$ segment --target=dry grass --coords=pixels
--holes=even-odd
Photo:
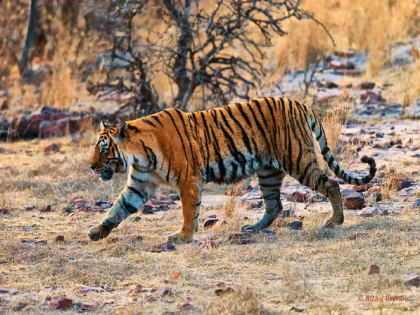
[[[385,314],[420,310],[419,289],[404,287],[398,280],[401,274],[419,272],[420,264],[417,255],[420,232],[417,222],[420,218],[419,209],[407,210],[400,216],[387,217],[361,218],[347,216],[344,226],[325,234],[321,228],[328,216],[314,211],[314,215],[305,217],[303,231],[290,231],[284,227],[288,220],[276,220],[272,227],[278,236],[278,241],[256,237],[259,243],[247,245],[229,244],[226,233],[250,222],[239,219],[229,219],[227,225],[205,231],[200,225],[196,238],[205,233],[219,232],[224,243],[217,248],[201,249],[194,245],[178,245],[175,252],[152,253],[151,246],[165,241],[168,233],[178,229],[182,216],[180,210],[170,210],[158,219],[144,214],[139,222],[124,222],[108,239],[95,243],[87,241],[86,232],[90,225],[98,223],[105,214],[82,213],[71,219],[62,209],[72,202],[73,197],[82,197],[90,201],[115,199],[124,185],[125,175],[115,176],[111,182],[102,183],[88,170],[89,146],[93,136],[83,142],[74,143],[71,138],[55,139],[61,146],[60,153],[44,156],[43,149],[51,140],[3,144],[7,151],[17,153],[2,156],[0,176],[6,179],[3,184],[9,214],[2,216],[0,235],[0,261],[8,261],[0,266],[0,286],[17,288],[24,292],[36,292],[41,301],[50,294],[42,291],[44,287],[57,285],[70,286],[61,290],[76,302],[94,301],[101,305],[100,312],[128,314],[160,314],[165,311],[174,311],[186,302],[194,306],[189,313],[200,314],[270,314],[287,313],[294,305],[303,307],[313,314],[374,314],[380,311]],[[171,287],[176,303],[168,304],[167,298],[148,301],[147,294],[128,294],[126,300],[116,300],[115,304],[104,305],[105,297],[96,293],[80,294],[77,289],[82,285],[95,286],[108,285],[118,289],[133,288],[137,284],[151,288],[166,286]],[[389,303],[358,301],[358,295],[397,296],[409,297],[409,301]],[[218,297],[215,293],[219,281],[235,288],[235,293]],[[143,236],[143,241],[130,245],[122,241],[112,242],[112,238],[122,238],[133,234]],[[32,203],[39,209],[45,204],[53,204],[52,213],[23,210]],[[355,230],[370,233],[368,238],[356,241],[351,239]],[[367,273],[371,263],[381,267],[381,274],[368,277]],[[246,211],[235,207],[234,197],[224,206],[233,211]],[[10,311],[15,304],[0,302],[0,310]],[[64,243],[55,243],[51,240],[58,234],[66,236]],[[67,162],[58,165],[50,162],[64,156],[68,157]],[[22,240],[47,239],[47,245]],[[172,276],[173,270],[181,274],[177,280]],[[32,313],[43,313],[38,305]],[[213,212],[203,210],[202,217]]]

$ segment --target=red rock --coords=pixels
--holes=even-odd
[[[57,235],[56,237],[55,235],[54,242],[58,243],[59,242],[63,242],[65,239],[63,235]]]
[[[382,189],[378,186],[374,186],[370,188],[367,190],[370,192],[380,192],[381,190]]]
[[[296,191],[292,193],[291,197],[291,201],[303,202],[307,200],[308,196],[306,192],[298,191]]]
[[[45,205],[41,210],[41,212],[51,212],[51,205]]]
[[[370,90],[374,88],[375,87],[375,83],[373,82],[368,82],[362,81],[364,82],[361,82],[355,85],[354,87],[362,90]]]
[[[235,292],[235,290],[233,288],[229,287],[225,288],[227,289],[217,289],[215,290],[215,294],[218,296],[220,296],[231,293]]]
[[[371,147],[373,148],[380,149],[384,149],[385,148],[384,145],[382,145],[378,143],[375,144]]]
[[[155,296],[165,296],[170,294],[171,293],[171,289],[167,287],[161,287],[157,289],[153,289],[152,292],[152,294]]]
[[[362,210],[357,213],[357,216],[366,218],[367,217],[371,217],[379,215],[379,211],[378,209],[373,207],[369,207]]]
[[[355,192],[345,197],[345,206],[349,209],[362,209],[364,205],[365,201],[363,195],[359,193]]]
[[[408,286],[412,286],[419,287],[420,285],[420,280],[418,275],[414,274],[405,274],[400,277],[400,278],[404,285]]]
[[[324,84],[324,88],[325,87],[329,89],[336,88],[340,87],[335,83],[330,81],[328,81]]]
[[[401,173],[397,173],[399,174],[394,175],[391,180],[391,185],[392,189],[396,190],[398,191],[402,189],[402,182],[404,182],[408,181],[409,177]],[[406,185],[408,184],[403,184]]]
[[[252,239],[241,239],[240,244],[244,245],[246,244],[257,243],[257,241]]]
[[[251,234],[252,233],[244,231],[246,232],[229,232],[229,240],[235,240],[242,239],[246,239],[251,237]]]
[[[83,121],[81,117],[71,117],[69,121],[69,132],[72,134],[77,132],[81,130],[82,124]]]
[[[51,301],[50,305],[55,309],[60,310],[66,310],[72,308],[73,300],[69,298],[59,298]]]
[[[353,57],[355,55],[355,51],[351,50],[342,50],[344,51],[340,51],[336,52],[336,54],[338,57],[347,58]]]
[[[0,287],[0,293],[3,293],[11,295],[15,295],[19,294],[19,290],[14,288],[10,288]]]
[[[58,152],[59,150],[59,146],[56,144],[54,143],[48,146],[44,149],[44,152]]]
[[[209,228],[215,225],[219,220],[220,219],[214,218],[207,218],[204,223],[204,228]]]
[[[82,286],[79,292],[80,293],[84,294],[87,293],[95,292],[100,293],[106,291],[103,288],[99,287]]]
[[[255,190],[259,189],[259,185],[257,181],[251,181],[248,186],[247,189],[248,190]]]
[[[368,183],[369,184],[357,186],[355,185],[349,185],[345,188],[348,190],[350,190],[358,192],[362,192],[367,190],[372,187],[372,184]]]
[[[93,303],[82,303],[81,308],[81,310],[94,310],[98,307]]]
[[[344,67],[343,63],[339,61],[333,60],[332,62],[331,60],[328,66],[329,68],[338,69],[342,69]]]
[[[362,101],[367,104],[373,104],[379,102],[385,102],[385,100],[382,96],[381,94],[373,92],[368,90],[360,96]]]
[[[380,272],[380,267],[379,267],[375,265],[371,265],[370,268],[368,275],[379,274]]]
[[[358,231],[355,231],[353,235],[353,239],[357,240],[369,237],[369,234],[367,233],[362,232]]]
[[[208,240],[210,241],[200,242],[199,247],[200,248],[204,249],[217,248],[219,247],[220,243],[216,243],[216,242],[212,240]]]

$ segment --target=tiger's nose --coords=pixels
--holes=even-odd
[[[96,169],[96,165],[95,164],[92,164],[88,166],[90,167],[92,171],[95,171]]]

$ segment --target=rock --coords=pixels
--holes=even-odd
[[[171,289],[167,287],[161,287],[157,289],[153,289],[152,292],[153,295],[158,297],[165,296],[169,295],[171,293]]]
[[[45,205],[41,210],[41,212],[51,212],[51,205]]]
[[[84,294],[94,292],[101,293],[106,291],[103,288],[99,287],[82,286],[81,286],[81,288],[79,292],[80,293]]]
[[[176,249],[176,248],[173,244],[169,243],[160,243],[152,249],[152,252],[159,252],[157,253],[164,251],[175,251]]]
[[[420,280],[418,275],[414,274],[405,274],[400,277],[400,278],[402,282],[403,282],[405,286],[412,286],[419,287],[420,285]]]
[[[368,183],[369,184],[357,186],[355,185],[348,185],[346,189],[349,190],[355,191],[358,192],[362,192],[367,190],[372,187],[372,184]]]
[[[355,192],[345,197],[345,206],[349,209],[362,209],[364,205],[365,201],[363,195],[359,193]]]
[[[338,88],[339,86],[335,83],[330,81],[326,81],[328,82],[324,83],[324,87],[330,89],[334,88]]]
[[[380,192],[381,190],[382,189],[378,186],[374,186],[370,188],[367,190],[370,192]]]
[[[47,244],[47,240],[34,240],[34,244]]]
[[[170,199],[175,200],[180,200],[179,196],[175,194],[169,194],[166,196]]]
[[[402,181],[400,185],[401,189],[404,189],[409,187],[412,186],[412,182],[410,181]]]
[[[379,149],[384,149],[386,148],[382,145],[378,143],[377,143],[373,145],[372,148]]]
[[[19,290],[14,288],[12,288],[0,287],[0,293],[8,294],[11,295],[15,295],[19,294]]]
[[[362,210],[357,213],[357,216],[366,218],[367,217],[371,217],[379,215],[379,211],[378,209],[373,207],[369,207]]]
[[[291,222],[287,224],[287,228],[290,230],[301,230],[303,225],[303,222],[301,221],[293,221],[295,222]]]
[[[141,217],[137,216],[136,216],[129,218],[129,221],[132,222],[137,222],[141,221]]]
[[[53,299],[50,304],[54,309],[61,310],[66,310],[72,308],[73,302],[73,300],[69,298],[60,298],[56,299]]]
[[[252,239],[241,239],[240,242],[240,244],[244,245],[248,244],[257,243],[257,241]]]
[[[366,197],[366,200],[369,205],[370,204],[376,204],[374,203],[382,201],[382,196],[381,192],[375,191],[373,192],[367,192],[371,194]]]
[[[58,152],[59,150],[59,146],[56,144],[54,143],[48,146],[44,149],[44,152]]]
[[[291,197],[291,201],[302,202],[306,201],[308,197],[309,196],[305,193],[307,192],[298,191],[296,191],[292,193]]]
[[[251,181],[248,186],[247,189],[248,191],[260,189],[259,188],[258,182],[254,181]]]
[[[339,61],[334,60],[329,63],[328,67],[332,69],[348,70],[352,70],[355,69],[355,65],[354,64],[349,62],[343,63]]]
[[[367,233],[362,232],[358,231],[355,231],[353,235],[353,239],[356,240],[357,240],[369,237],[369,234]]]
[[[229,287],[228,287],[224,289],[217,289],[216,288],[215,293],[217,296],[221,296],[227,294],[233,293],[236,291],[233,288]]]
[[[133,243],[137,242],[141,242],[143,238],[141,235],[129,235],[124,238],[124,242],[132,245]]]
[[[25,210],[30,211],[30,210],[34,210],[36,207],[34,205],[30,205],[26,207]]]
[[[175,302],[175,298],[171,298],[167,300],[167,303],[174,303]]]
[[[373,82],[368,82],[364,81],[359,83],[353,86],[355,87],[355,88],[363,90],[370,90],[374,88],[376,84]]]
[[[297,306],[293,306],[291,309],[292,311],[299,312],[304,312],[305,310],[305,308]]]
[[[184,311],[192,309],[193,307],[192,305],[188,303],[185,303],[183,304],[178,308],[182,311]]]
[[[412,145],[409,147],[410,151],[415,151],[420,149],[420,146],[418,145]]]
[[[81,308],[81,310],[95,310],[97,308],[95,304],[93,303],[82,303]]]
[[[5,148],[1,147],[0,148],[0,153],[5,153],[6,152]]]
[[[382,96],[381,94],[373,92],[368,90],[364,93],[360,95],[361,100],[366,104],[374,104],[378,102],[384,102],[386,101]]]
[[[221,243],[222,245],[222,242],[216,243],[215,241],[211,240],[207,241],[198,243],[199,244],[199,248],[203,249],[218,248]]]
[[[54,242],[58,243],[59,242],[64,242],[65,239],[63,235],[57,235],[56,237],[55,235]]]
[[[368,275],[379,274],[380,272],[380,267],[379,267],[375,265],[371,265],[370,268]]]
[[[249,239],[251,236],[251,232],[247,231],[243,232],[230,232],[228,233],[229,237],[229,240],[234,240]]]
[[[409,180],[408,176],[404,174],[400,173],[398,173],[394,175],[391,180],[391,188],[398,191],[402,189],[402,182],[405,182]],[[404,184],[407,185],[407,184],[408,183]]]
[[[342,50],[344,51],[340,51],[336,52],[336,54],[338,57],[345,58],[349,58],[354,56],[355,55],[355,51],[351,50]]]
[[[260,236],[265,235],[276,235],[276,232],[273,231],[268,229],[263,229],[259,231]]]
[[[207,218],[204,222],[204,228],[209,228],[216,224],[219,220],[220,219],[214,218]]]
[[[8,209],[0,208],[0,214],[7,214],[9,212]]]

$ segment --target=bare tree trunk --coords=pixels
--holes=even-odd
[[[30,0],[31,2],[30,14],[29,18],[27,31],[25,43],[22,53],[22,58],[20,64],[20,74],[23,75],[26,70],[27,66],[29,53],[34,37],[36,25],[37,2],[37,0]]]

